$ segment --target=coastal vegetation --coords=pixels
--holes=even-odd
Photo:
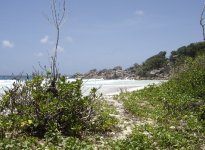
[[[169,79],[170,76],[180,68],[176,67],[184,64],[187,57],[194,58],[195,58],[199,55],[201,55],[205,54],[205,43],[203,42],[198,42],[196,43],[192,43],[187,46],[183,46],[177,49],[178,50],[174,50],[169,54],[168,55],[166,51],[162,51],[155,55],[148,58],[143,62],[140,64],[136,63],[132,66],[125,69],[124,70],[121,66],[117,66],[112,69],[105,69],[101,70],[93,69],[91,70],[87,73],[83,74],[77,73],[72,76],[72,78],[94,78],[115,79],[149,79]]]
[[[34,75],[32,80],[28,80],[24,82],[18,80],[13,84],[13,88],[6,90],[1,99],[0,108],[1,113],[0,126],[0,149],[97,149],[191,149],[204,149],[205,145],[204,141],[205,134],[204,130],[205,120],[205,57],[203,50],[205,43],[200,42],[179,49],[171,54],[170,58],[176,59],[165,59],[165,53],[160,52],[159,55],[155,55],[145,62],[156,59],[156,62],[162,59],[165,65],[168,60],[173,71],[170,80],[159,85],[150,85],[142,90],[131,92],[122,91],[120,94],[115,96],[116,101],[122,102],[128,113],[137,120],[133,124],[134,128],[129,136],[124,139],[113,139],[109,133],[118,133],[119,131],[117,113],[114,107],[108,104],[102,95],[98,95],[96,89],[92,89],[88,96],[83,96],[81,90],[82,80],[77,80],[73,82],[67,81],[64,76],[59,75],[56,81],[56,85],[54,90],[51,85],[53,80],[52,75],[48,72],[44,75]],[[191,48],[195,50],[192,52]]]
[[[50,68],[42,68],[44,73],[40,74],[37,72],[34,73],[31,80],[16,80],[11,88],[6,89],[0,99],[0,149],[78,149],[85,146],[81,140],[86,137],[98,134],[105,134],[108,132],[112,132],[117,129],[118,119],[114,117],[115,113],[115,108],[111,107],[103,98],[101,94],[98,94],[96,88],[92,88],[88,96],[84,96],[81,90],[82,84],[82,80],[78,80],[71,82],[67,81],[65,76],[60,75],[57,63],[57,54],[59,45],[60,33],[60,27],[64,19],[66,12],[66,0],[61,1],[51,0],[51,19],[47,18],[50,23],[54,25],[56,32],[56,37],[54,53],[50,60]]]
[[[169,81],[156,85],[151,85],[141,90],[130,92],[122,91],[112,99],[107,99],[97,92],[96,88],[91,89],[90,93],[86,96],[81,92],[83,80],[68,81],[65,76],[60,75],[57,65],[57,54],[60,32],[60,27],[64,18],[66,9],[65,0],[63,1],[62,9],[55,0],[51,0],[52,17],[52,21],[57,32],[54,54],[51,58],[50,69],[44,68],[44,74],[34,73],[32,79],[20,80],[15,80],[12,87],[4,90],[3,94],[0,98],[0,149],[12,150],[25,149],[49,149],[53,150],[58,149],[83,149],[87,150],[98,149],[112,149],[116,150],[127,149],[142,149],[205,149],[205,63],[205,42],[194,43],[171,52],[170,58],[166,58],[166,52],[162,51],[146,60],[141,64],[135,64],[131,67],[124,70],[120,66],[113,68],[114,72],[107,70],[102,71],[92,70],[91,73],[95,76],[89,75],[90,78],[99,76],[102,77],[108,75],[108,79],[115,79],[128,77],[134,79],[164,79],[169,77]],[[126,121],[135,127],[124,137],[117,137],[119,132],[126,131],[119,125]],[[87,76],[81,75],[82,78]]]
[[[126,92],[120,94],[117,98],[118,100],[122,100],[126,109],[136,116],[139,120],[143,122],[148,122],[141,126],[136,126],[136,127],[131,136],[127,140],[121,141],[117,143],[121,149],[125,148],[136,149],[205,149],[204,140],[205,132],[204,131],[205,119],[205,86],[205,55],[202,56],[196,56],[195,59],[189,57],[184,60],[185,63],[180,67],[179,72],[174,75],[168,82],[163,83],[160,85],[151,85],[142,90],[130,93]]]
[[[190,58],[195,59],[197,56],[205,54],[205,42],[198,42],[196,43],[192,43],[187,46],[183,46],[177,49],[178,50],[173,50],[170,55],[167,55],[166,51],[162,51],[155,55],[147,59],[141,64],[135,64],[131,67],[126,70],[128,70],[133,73],[142,78],[147,77],[148,77],[149,80],[152,77],[158,78],[156,77],[160,74],[162,75],[162,79],[170,76],[174,70],[179,69],[177,66],[179,66],[181,70],[181,66],[186,63],[187,58]],[[154,70],[155,72],[155,73],[153,72]]]
[[[55,145],[60,147],[63,137],[72,137],[70,140],[78,139],[82,139],[86,136],[96,134],[104,134],[109,131],[110,132],[116,130],[116,125],[119,120],[109,114],[115,114],[115,109],[108,105],[101,95],[97,94],[95,88],[93,88],[88,96],[83,96],[81,91],[82,81],[78,80],[71,82],[67,81],[64,76],[58,77],[55,89],[50,88],[51,83],[53,80],[51,76],[34,75],[32,80],[29,80],[24,82],[20,81],[16,81],[11,89],[6,90],[0,102],[0,149],[21,149],[25,148],[29,149],[31,144],[35,150],[40,146],[41,148],[50,147],[49,144]],[[36,143],[37,147],[32,144]],[[69,140],[65,138],[64,140]]]

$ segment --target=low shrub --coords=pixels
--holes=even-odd
[[[145,135],[141,132],[137,131],[139,130],[134,130],[132,135],[126,139],[122,140],[114,141],[110,141],[109,146],[110,144],[111,149],[118,150],[126,149],[133,150],[137,150],[152,149],[152,144],[153,144],[151,140]]]
[[[109,107],[103,99],[101,95],[97,94],[97,90],[93,88],[88,96],[83,96],[81,90],[82,84],[82,80],[77,80],[70,83],[64,76],[60,76],[56,81],[56,87],[51,86],[53,81],[52,78],[43,76],[35,75],[32,80],[28,80],[24,82],[20,81],[16,81],[11,89],[6,90],[0,102],[0,131],[1,139],[8,138],[18,137],[22,135],[32,136],[40,138],[49,137],[56,137],[52,134],[60,133],[56,135],[68,136],[72,136],[81,138],[87,134],[99,132],[103,133],[108,131],[112,131],[117,123],[117,119],[109,115],[109,113],[113,113],[114,109]],[[53,141],[57,142],[57,138],[53,140]]]
[[[204,149],[204,142],[205,132],[204,131],[205,119],[205,56],[198,56],[196,59],[188,58],[185,61],[186,63],[179,67],[179,71],[170,80],[159,85],[151,85],[141,90],[129,93],[130,92],[121,93],[117,98],[123,101],[124,106],[128,110],[138,118],[144,125],[140,126],[138,125],[135,131],[134,130],[131,137],[136,136],[144,136],[139,139],[145,140],[142,146],[147,146],[146,142],[148,141],[153,144],[149,147],[145,148],[150,149]],[[127,143],[131,144],[137,142],[139,140],[132,138],[128,139],[124,141],[119,141],[116,143],[122,147],[126,147]],[[149,134],[149,136],[142,135],[144,132]],[[147,120],[151,120],[151,125]],[[136,146],[135,148],[141,149]]]

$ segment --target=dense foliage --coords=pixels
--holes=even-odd
[[[197,43],[193,43],[187,46],[180,47],[180,48],[174,51],[172,51],[169,59],[171,63],[175,63],[181,61],[183,61],[185,57],[189,57],[194,58],[198,56],[199,55],[205,54],[205,42],[199,42]]]
[[[137,75],[135,76],[144,77],[148,77],[149,80],[150,78],[151,77],[155,77],[160,76],[156,73],[161,74],[161,77],[165,76],[171,76],[169,75],[173,73],[173,69],[175,74],[176,69],[178,69],[177,66],[180,66],[186,63],[186,58],[190,58],[194,59],[198,56],[205,54],[205,42],[199,42],[197,43],[193,43],[187,46],[183,46],[177,49],[178,50],[173,50],[170,55],[168,59],[166,56],[166,52],[164,51],[162,51],[155,55],[147,59],[141,64],[135,64],[131,67],[127,69],[130,73]]]
[[[147,76],[149,73],[151,71],[155,69],[160,69],[158,68],[166,67],[168,62],[166,57],[166,53],[165,51],[161,51],[160,53],[149,58],[140,66],[142,67],[139,67],[139,75],[143,76]]]
[[[110,113],[114,113],[114,109],[107,105],[101,96],[102,95],[97,94],[97,90],[93,88],[88,96],[83,96],[81,90],[82,84],[82,80],[78,80],[71,82],[67,81],[65,77],[61,76],[56,82],[56,88],[51,87],[52,78],[36,75],[30,80],[24,82],[20,81],[16,81],[11,89],[6,90],[0,102],[0,140],[0,148],[7,142],[22,141],[30,137],[46,140],[51,140],[53,144],[61,142],[58,140],[63,136],[69,136],[82,138],[86,135],[97,133],[103,133],[114,130],[117,122],[117,119],[109,115]]]
[[[95,149],[152,149],[205,149],[205,80],[205,59],[204,52],[205,44],[202,42],[180,48],[176,51],[173,51],[169,60],[165,57],[166,53],[162,52],[148,59],[141,65],[135,64],[132,69],[136,73],[143,73],[147,75],[148,72],[159,67],[167,67],[167,64],[172,63],[173,70],[175,70],[174,74],[170,80],[159,85],[151,85],[141,90],[133,92],[123,92],[115,98],[122,101],[128,113],[134,115],[136,120],[134,129],[128,138],[120,140],[114,140],[108,137],[102,138],[106,132],[115,131],[118,120],[114,117],[115,111],[104,101],[102,96],[97,94],[96,89],[92,89],[88,96],[83,96],[81,89],[82,85],[82,80],[77,80],[73,82],[69,82],[62,76],[58,77],[54,86],[52,86],[52,77],[35,75],[32,80],[23,81],[16,81],[11,89],[7,89],[1,99],[0,104],[0,149],[86,149],[90,150]]]
[[[161,86],[152,85],[142,90],[130,93],[122,93],[117,99],[123,100],[125,107],[135,115],[136,115],[139,120],[145,124],[141,126],[138,125],[130,138],[126,140],[122,141],[118,141],[117,145],[122,148],[133,149],[141,149],[139,148],[145,149],[149,148],[154,149],[156,148],[161,149],[204,149],[205,132],[205,96],[205,56],[200,56],[195,59],[187,59],[185,64],[181,67],[181,71],[170,80],[160,85]],[[140,142],[142,145],[136,145],[136,142]]]
[[[166,65],[167,65],[166,53],[165,51],[161,51],[160,53],[149,58],[145,61],[142,65],[145,71],[149,71],[151,70],[160,68],[165,66]]]
[[[134,74],[141,77],[151,77],[152,75],[151,71],[155,70],[162,69],[163,72],[167,71],[168,67],[168,59],[166,57],[166,52],[164,51],[159,52],[158,54],[151,57],[146,60],[141,64],[138,64],[136,63],[131,67],[126,70],[132,74]]]

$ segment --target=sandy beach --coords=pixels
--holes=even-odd
[[[150,85],[151,84],[158,84],[165,81],[161,80],[104,80],[94,79],[90,79],[88,80],[83,80],[83,82],[82,91],[83,95],[88,95],[90,90],[94,87],[98,89],[98,93],[102,93],[105,96],[111,96],[117,94],[121,91],[132,91],[142,89],[146,86]],[[12,87],[14,80],[0,80],[0,94],[2,94],[3,90],[4,89]],[[72,78],[71,81],[74,81]]]

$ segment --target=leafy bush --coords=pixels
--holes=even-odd
[[[179,48],[175,51],[172,51],[169,59],[171,63],[175,63],[174,64],[178,62],[179,64],[179,62],[184,63],[184,58],[187,57],[195,58],[200,55],[203,55],[205,51],[205,42],[200,42],[196,43],[193,43],[187,46],[184,46]]]
[[[115,141],[110,141],[110,145],[111,149],[118,150],[125,149],[134,150],[138,150],[151,149],[152,141],[150,141],[150,140],[147,136],[135,129],[133,132],[133,134],[129,137],[127,139]]]
[[[126,71],[133,75],[134,74],[141,77],[149,77],[154,75],[150,73],[150,72],[156,69],[157,70],[159,70],[159,72],[164,74],[168,74],[170,67],[169,69],[168,60],[166,57],[166,52],[164,51],[162,51],[157,54],[151,57],[146,60],[141,64],[136,63],[131,67],[127,68]]]
[[[34,136],[42,138],[46,136],[49,137],[49,136],[53,137],[53,134],[59,133],[60,135],[71,136],[83,137],[86,133],[99,132],[104,132],[113,130],[117,122],[117,120],[113,117],[109,116],[109,113],[113,112],[113,109],[108,107],[103,99],[101,95],[97,94],[97,90],[93,88],[88,96],[83,96],[81,90],[82,80],[78,80],[71,82],[67,81],[64,76],[59,77],[56,83],[56,88],[52,87],[52,78],[35,75],[32,80],[24,81],[26,82],[17,81],[13,84],[13,88],[7,90],[3,96],[0,105],[1,118],[0,122],[0,126],[1,138],[8,138],[17,137],[17,135],[27,135]]]
[[[205,56],[200,56],[195,59],[189,58],[186,59],[186,63],[179,67],[180,68],[178,72],[169,81],[162,84],[160,86],[152,85],[140,91],[135,92],[135,96],[134,94],[133,97],[141,97],[139,98],[154,100],[153,102],[160,101],[165,103],[165,105],[169,103],[170,105],[174,105],[173,107],[176,105],[184,105],[187,103],[192,103],[193,101],[197,102],[200,101],[204,102],[205,98],[205,68]]]
[[[160,68],[165,66],[167,62],[166,53],[165,51],[161,51],[160,53],[149,58],[143,63],[143,66],[145,70],[151,70]]]
[[[77,139],[78,138],[71,137],[63,138],[62,136],[58,137],[61,139],[61,142],[57,144],[50,140],[51,137],[47,139],[45,140],[47,141],[39,141],[39,139],[32,137],[26,137],[22,136],[24,137],[6,139],[6,138],[1,140],[0,143],[0,149],[9,150],[21,150],[19,149],[28,150],[34,150],[38,149],[42,150],[46,149],[57,150],[65,149],[74,150],[78,149],[93,150],[94,148],[93,144],[91,142]]]
[[[184,66],[180,68],[180,70],[173,80],[171,80],[169,84],[175,84],[178,85],[174,87],[176,88],[175,90],[183,94],[183,93],[191,96],[195,98],[201,98],[205,99],[205,60],[205,56],[199,56],[196,60],[188,59],[186,59],[185,64]]]
[[[204,145],[205,129],[204,131],[205,123],[205,82],[205,56],[202,55],[195,58],[188,58],[183,62],[185,62],[180,68],[178,72],[170,80],[159,85],[151,85],[141,90],[129,93],[130,92],[121,93],[117,98],[123,101],[125,108],[134,114],[139,120],[145,124],[144,126],[137,127],[137,130],[132,133],[133,135],[144,136],[140,138],[146,141],[143,142],[145,143],[148,141],[152,143],[151,148],[152,149],[203,149]],[[125,141],[118,141],[118,145],[126,147],[128,140]],[[152,135],[147,139],[146,135],[142,135],[143,131]],[[131,138],[129,144],[133,143],[137,140]],[[147,119],[152,120],[152,123],[147,123]],[[146,143],[141,145],[146,147]]]

